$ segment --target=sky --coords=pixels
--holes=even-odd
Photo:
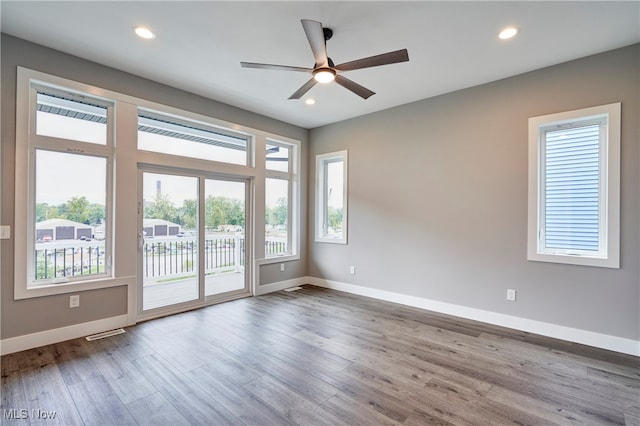
[[[106,159],[101,157],[93,157],[42,150],[36,150],[36,203],[47,203],[51,205],[58,205],[69,201],[72,197],[84,196],[92,203],[105,204],[106,190]]]
[[[151,173],[145,172],[143,175],[143,198],[149,201],[155,199],[157,191],[157,182],[160,181],[160,187],[162,194],[166,194],[176,207],[180,207],[185,199],[197,199],[197,183],[198,179],[194,177]],[[205,197],[211,195],[243,200],[245,196],[244,191],[245,184],[242,182],[213,180],[207,179],[205,183]]]

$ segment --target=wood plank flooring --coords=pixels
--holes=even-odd
[[[335,291],[306,286],[301,290],[243,299],[143,323],[127,329],[127,333],[91,342],[77,339],[2,357],[2,425],[95,425],[393,425],[606,425],[640,425],[640,358],[620,354]]]

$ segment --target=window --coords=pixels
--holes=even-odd
[[[529,201],[528,260],[617,268],[619,264],[619,182],[620,142],[620,103],[607,105],[533,118],[529,119]]]
[[[73,100],[43,92],[37,92],[36,133],[38,135],[105,145],[107,144],[107,111],[106,107]]]
[[[182,123],[141,111],[138,120],[138,148],[143,150],[200,159],[240,165],[247,165],[249,161],[248,156],[249,149],[248,137],[244,135],[237,135],[193,123],[186,122]]]
[[[289,172],[289,161],[291,148],[280,144],[276,144],[268,142],[266,146],[266,169],[268,170],[279,171],[287,173]]]
[[[296,220],[297,192],[296,188],[297,182],[297,161],[294,161],[297,154],[297,145],[276,141],[267,140],[266,146],[265,165],[265,257],[270,257],[296,254],[295,240],[296,228]]]
[[[142,285],[140,267],[144,253],[144,234],[158,236],[155,243],[175,237],[178,244],[163,246],[160,254],[175,262],[165,265],[172,274],[176,265],[188,267],[197,265],[203,270],[226,268],[232,255],[234,268],[254,267],[252,256],[266,257],[261,264],[299,259],[300,229],[300,142],[295,140],[62,78],[19,67],[17,71],[16,102],[14,299],[22,299],[119,286]],[[198,176],[197,199],[176,199],[175,213],[170,204],[162,214],[177,213],[168,222],[179,223],[182,227],[164,222],[147,222],[141,215],[159,205],[144,197],[145,191],[156,196],[170,193],[167,184],[146,188],[142,176],[146,173]],[[233,234],[234,241],[216,244],[200,264],[183,258],[178,265],[176,253],[184,254],[194,246],[187,243],[198,237],[204,246],[194,252],[205,253],[209,228],[214,232]],[[254,232],[253,223],[261,224],[265,218],[265,234]],[[226,182],[244,189],[241,197],[229,188]],[[261,153],[259,162],[254,153],[257,147]],[[196,227],[194,217],[206,228]],[[216,203],[225,210],[214,212]]]
[[[17,297],[28,297],[29,291],[77,284],[112,277],[111,264],[112,185],[114,146],[111,128],[112,106],[108,102],[69,90],[32,83],[29,87],[28,113],[32,129],[27,138],[18,138],[19,167],[25,166],[22,172],[32,186],[26,188],[23,202],[16,202],[16,217],[25,218],[20,226],[16,222],[16,230],[23,225],[26,239],[16,251],[25,256],[27,267],[16,268]],[[16,262],[26,263],[21,259]]]
[[[316,156],[316,241],[347,244],[347,172],[348,168],[347,151],[340,151]]]

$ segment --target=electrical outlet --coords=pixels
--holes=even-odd
[[[516,290],[514,289],[507,289],[507,300],[510,301],[516,301]]]
[[[11,229],[12,228],[8,225],[3,225],[1,226],[0,227],[0,239],[10,239]]]
[[[72,308],[76,308],[80,306],[80,296],[78,295],[71,295],[69,301],[69,307]]]
[[[283,272],[285,271],[285,264],[283,263],[281,264],[280,265],[280,271]]]
[[[355,266],[350,266],[350,274],[355,274]]]

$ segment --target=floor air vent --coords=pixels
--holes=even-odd
[[[290,288],[284,289],[284,291],[289,292],[296,291],[302,289],[302,287],[298,286],[294,287],[292,287]]]
[[[109,337],[125,333],[125,329],[119,328],[121,329],[116,329],[88,336],[86,336],[86,340],[88,341],[92,341]]]

